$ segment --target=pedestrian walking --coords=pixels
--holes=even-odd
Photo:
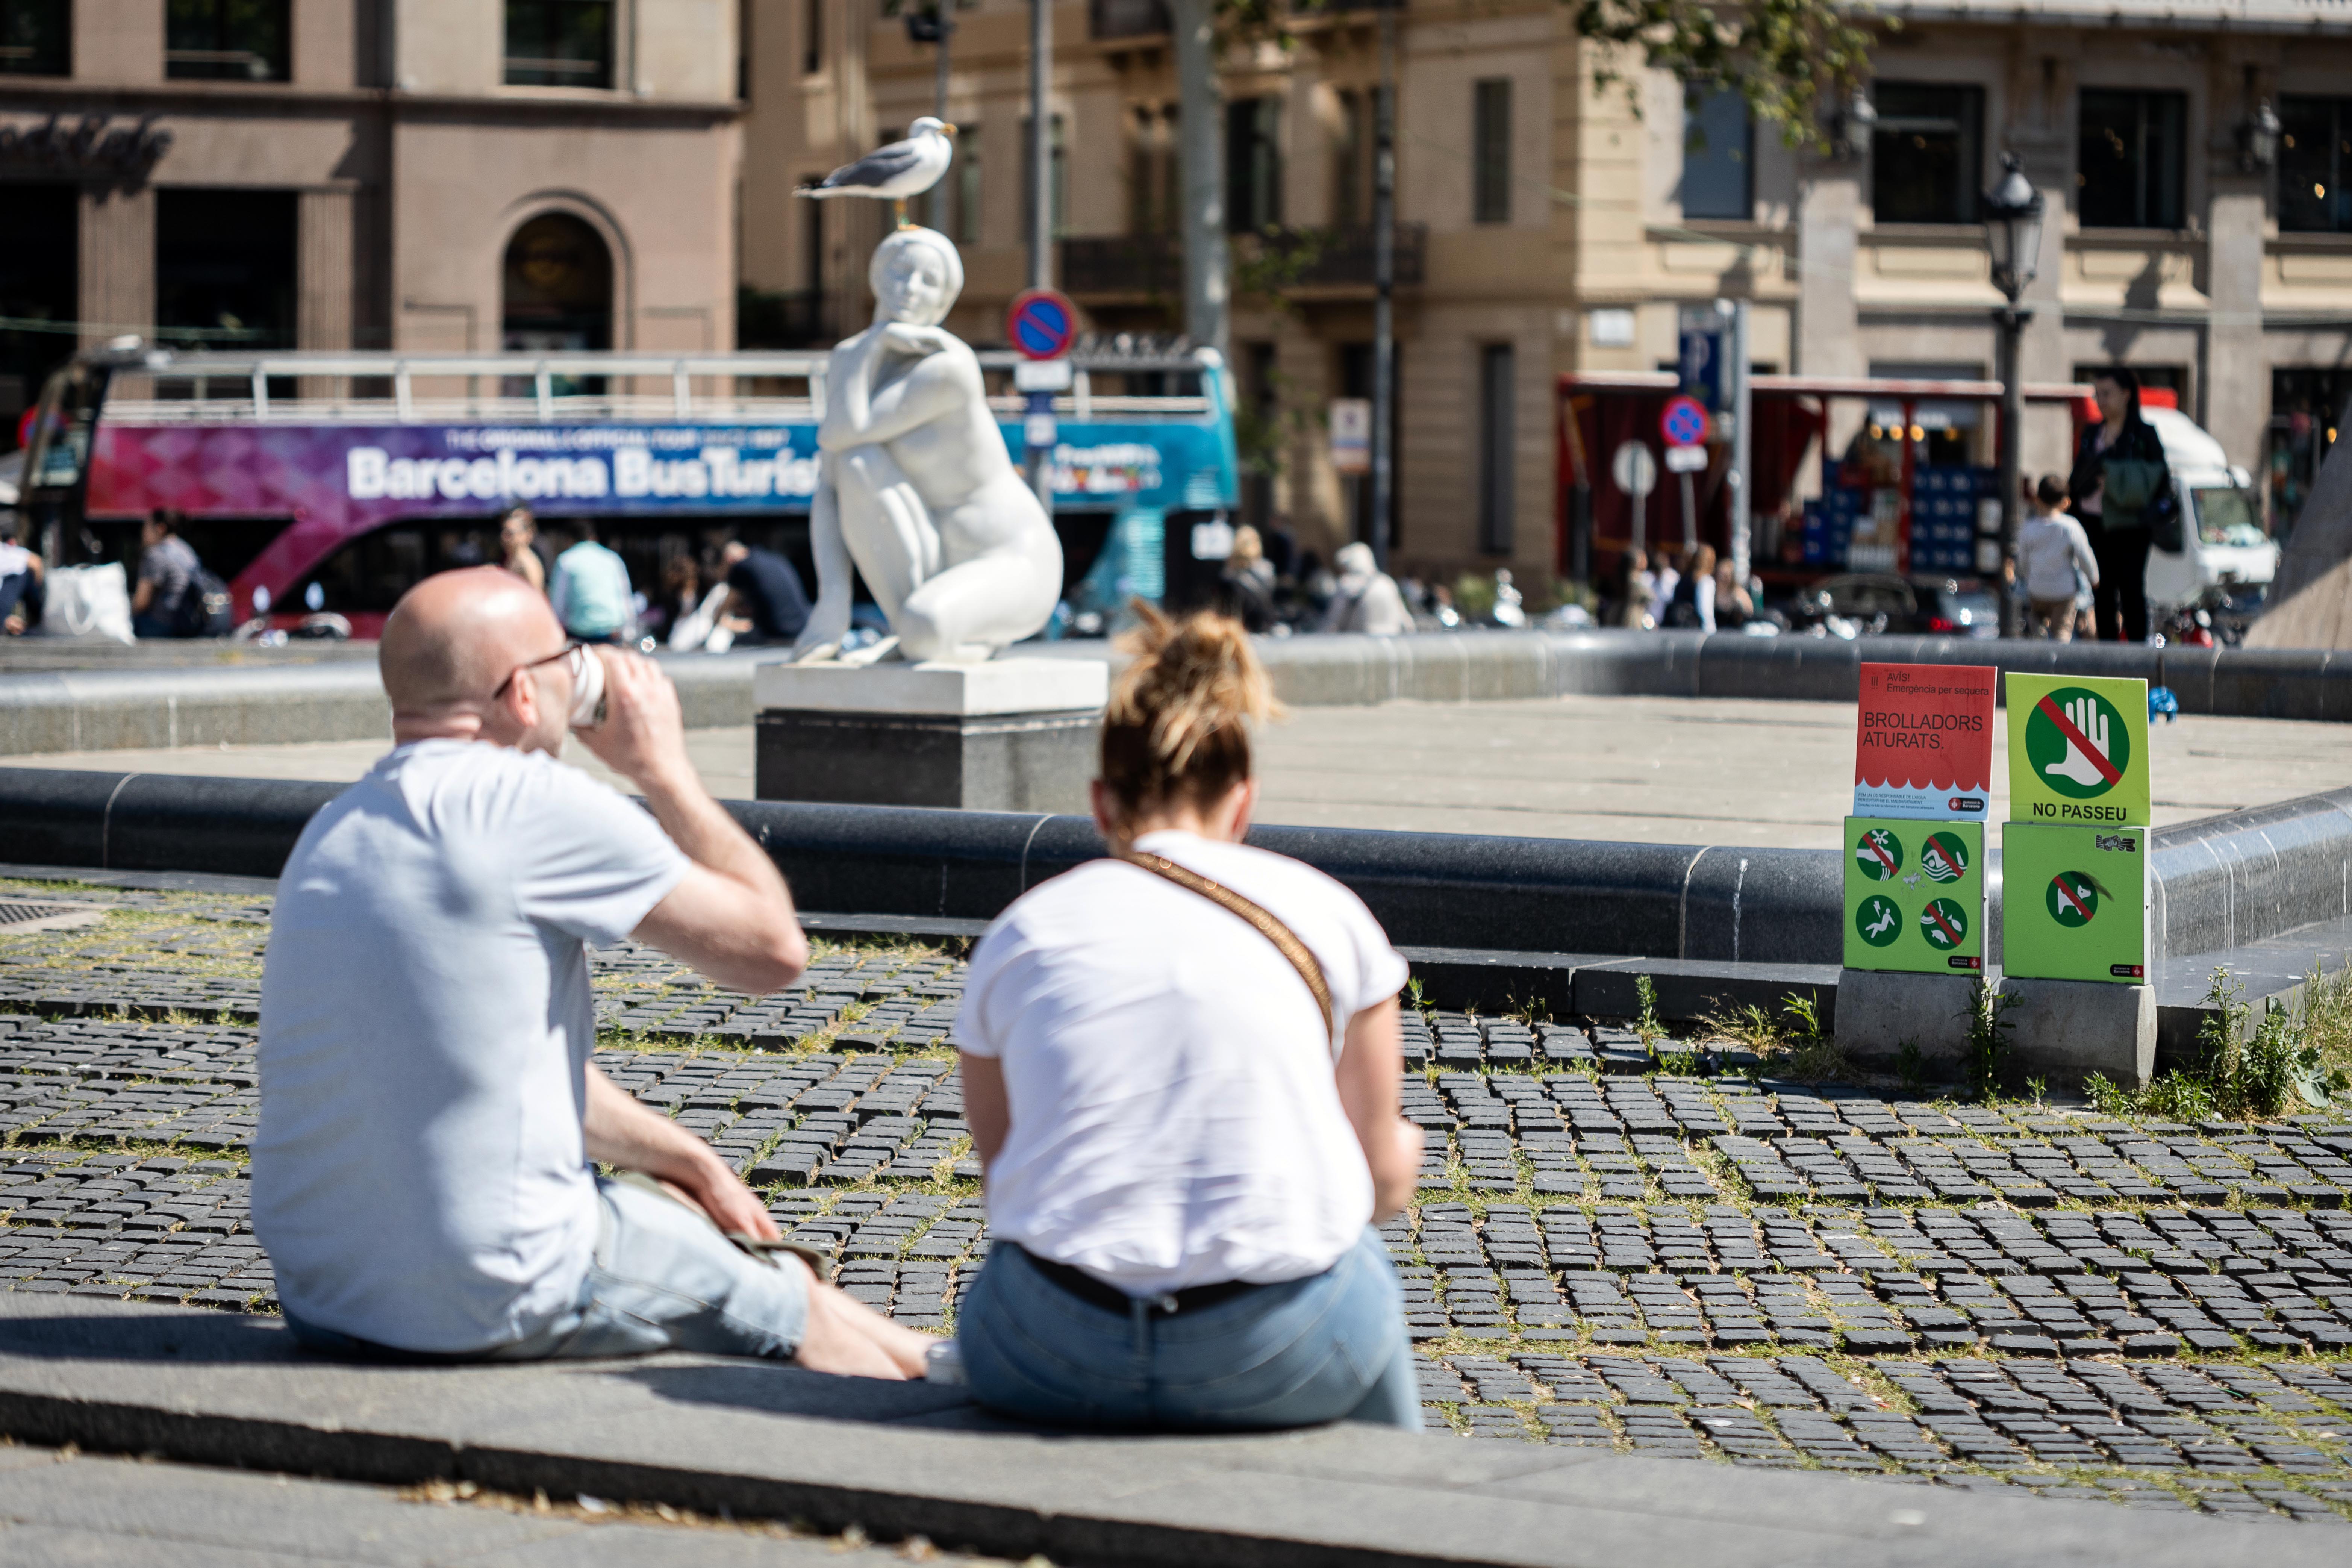
[[[574,523],[580,540],[557,557],[547,592],[559,618],[569,636],[584,642],[617,643],[625,640],[632,614],[631,585],[625,564],[618,554],[598,542],[594,522],[583,519]]]
[[[2037,483],[2032,497],[2033,514],[2020,529],[2015,550],[2007,568],[2009,578],[2021,586],[2028,601],[2029,635],[2064,643],[2072,640],[2077,596],[2084,584],[2095,587],[2101,579],[2099,563],[2083,525],[2067,512],[2066,485],[2054,475],[2046,475]]]
[[[534,515],[528,506],[511,506],[499,519],[499,536],[503,564],[539,591],[545,592],[547,581],[546,566],[541,556]]]
[[[2097,559],[2098,577],[2095,589],[2098,634],[2105,640],[2145,642],[2148,631],[2145,590],[2146,567],[2155,514],[2177,508],[2161,442],[2142,415],[2139,379],[2135,372],[2118,365],[2095,373],[2092,384],[2103,420],[2084,432],[2066,489]]]
[[[1710,634],[1717,630],[1717,560],[1713,546],[1700,542],[1688,552],[1672,595],[1666,624],[1684,629],[1696,628]]]
[[[1419,1430],[1419,1394],[1396,1276],[1371,1222],[1402,1208],[1420,1170],[1421,1131],[1401,1119],[1399,994],[1407,968],[1356,895],[1307,865],[1243,845],[1255,799],[1249,730],[1274,710],[1269,682],[1238,622],[1205,612],[1178,623],[1143,605],[1106,715],[1092,809],[1110,854],[1038,886],[1002,914],[975,949],[957,1026],[967,1120],[983,1164],[993,1248],[959,1310],[960,1357],[978,1402],[1001,1413],[1061,1426],[1161,1429],[1267,1429],[1349,1419]]]
[[[1268,631],[1276,620],[1276,570],[1265,557],[1258,530],[1245,523],[1235,530],[1232,552],[1220,573],[1220,606],[1255,634]]]

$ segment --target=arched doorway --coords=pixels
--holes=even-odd
[[[580,217],[561,212],[541,214],[520,226],[506,248],[503,271],[502,341],[505,350],[528,352],[603,350],[613,347],[614,269],[610,251],[600,235]]]

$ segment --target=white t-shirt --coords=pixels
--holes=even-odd
[[[2032,517],[2020,527],[2016,552],[2028,597],[2044,603],[2074,599],[2078,593],[2077,569],[2092,586],[2099,581],[2096,561],[2082,525],[2069,514],[2062,512]]]
[[[1270,1284],[1326,1270],[1359,1242],[1374,1204],[1370,1173],[1339,1099],[1333,1070],[1349,1019],[1402,989],[1408,969],[1364,904],[1339,883],[1297,860],[1171,830],[1144,836],[1138,843],[1242,894],[1286,923],[1319,961],[1331,993],[1335,1025],[1326,1039],[1316,1001],[1297,972],[1263,933],[1207,899],[1141,868],[1108,859],[1087,863],[1029,891],[1002,915],[975,949],[957,1030],[966,1052],[1002,1061],[1012,1129],[987,1177],[992,1233],[1139,1297],[1233,1279]]]
[[[598,1215],[580,1125],[595,1026],[583,943],[622,940],[677,885],[688,862],[649,816],[613,789],[550,757],[483,742],[435,740],[399,746],[309,823],[281,876],[266,959],[258,1053],[261,1108],[252,1162],[254,1221],[287,1309],[308,1322],[390,1346],[433,1352],[478,1351],[529,1335],[572,1303],[593,1258]]]

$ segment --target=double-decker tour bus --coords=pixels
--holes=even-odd
[[[130,558],[145,516],[165,507],[184,513],[184,536],[229,588],[234,618],[293,627],[313,612],[335,612],[369,637],[405,588],[436,570],[500,559],[496,519],[514,502],[531,506],[547,545],[560,551],[582,519],[625,558],[639,592],[658,594],[667,563],[683,554],[707,564],[727,538],[776,549],[796,563],[814,591],[807,515],[820,477],[815,439],[825,400],[824,353],[404,354],[177,353],[123,339],[78,357],[48,381],[30,426],[23,492],[33,540],[57,563]],[[1117,345],[1075,353],[1070,388],[1054,399],[1058,430],[1048,466],[1054,517],[1066,553],[1065,605],[1053,629],[1097,630],[1131,596],[1156,602],[1200,579],[1236,500],[1237,464],[1229,375],[1212,351],[1124,352]],[[1011,388],[1012,353],[979,353],[1009,449],[1022,459],[1024,399]]]

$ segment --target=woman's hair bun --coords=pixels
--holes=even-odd
[[[1122,802],[1132,808],[1180,795],[1198,800],[1213,798],[1249,774],[1248,726],[1280,713],[1269,680],[1240,621],[1207,610],[1175,618],[1138,600],[1131,605],[1139,624],[1116,644],[1133,659],[1114,682],[1105,717],[1104,778]]]

